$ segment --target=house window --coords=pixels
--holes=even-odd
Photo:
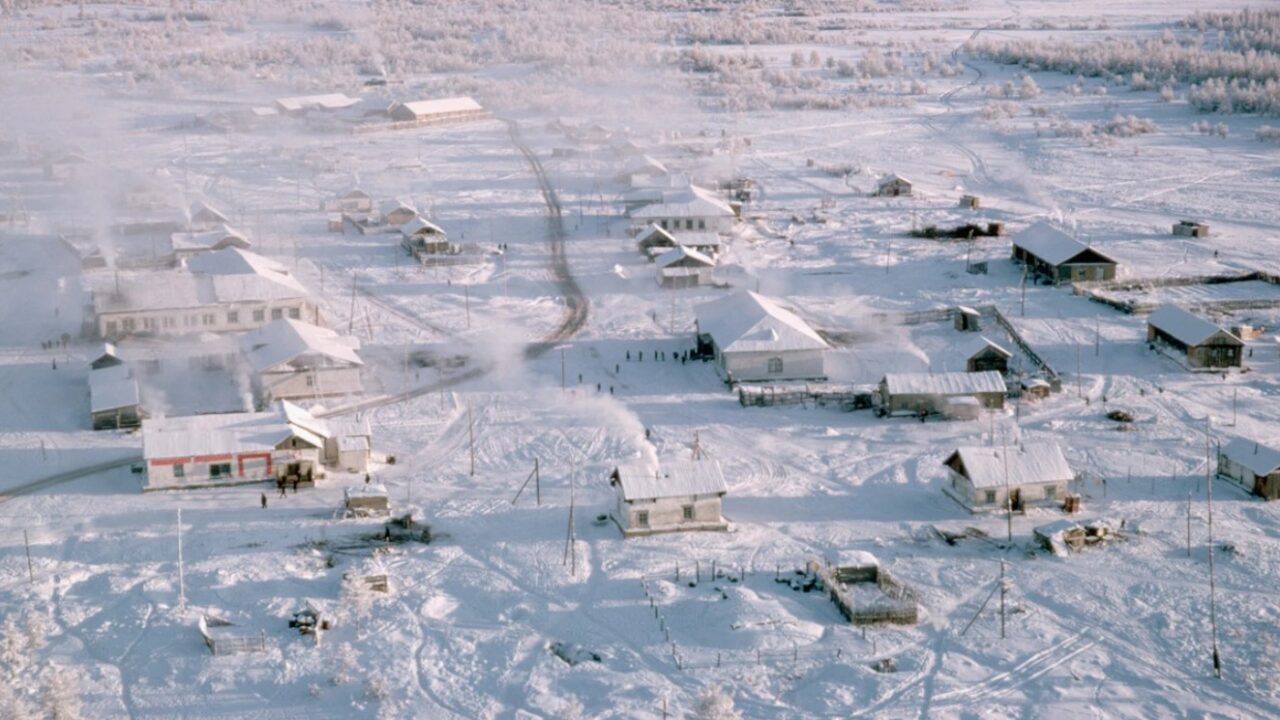
[[[660,221],[660,225],[664,230],[668,229],[668,221],[664,219]]]
[[[307,375],[305,379],[307,387],[312,387],[314,384],[314,377],[311,375]]]
[[[705,230],[706,228],[706,221],[703,219],[699,219],[698,222],[698,229],[701,230]]]
[[[1047,486],[1044,490],[1044,497],[1047,499],[1052,499],[1056,498],[1057,494],[1055,486]]]
[[[227,311],[227,322],[230,324],[236,324],[239,322],[238,317],[238,311]]]
[[[692,219],[688,219],[687,221],[686,219],[686,229],[691,230],[694,228],[694,222]]]
[[[109,336],[113,336],[118,332],[117,323],[114,321],[107,321],[105,334]]]
[[[185,478],[185,469],[183,464],[175,464],[173,467],[173,474],[175,478]]]
[[[996,501],[996,492],[993,490],[986,490],[984,493],[984,502],[987,504],[994,504]]]
[[[253,318],[254,322],[263,322],[265,319],[265,311],[261,309],[257,309],[253,311]]]
[[[636,514],[636,524],[643,527],[649,525],[649,511],[638,511]]]
[[[772,374],[783,373],[783,359],[776,357],[768,359],[767,368],[768,372]]]
[[[204,325],[214,325],[216,322],[216,316],[211,313],[207,313],[202,316],[202,320]]]
[[[289,318],[297,320],[300,319],[300,308],[290,308],[288,311]]]
[[[122,325],[123,329],[126,333],[134,331],[136,324],[135,319],[131,318],[126,318],[122,320]]]
[[[231,476],[231,463],[218,463],[210,465],[209,474],[211,478],[227,477]]]
[[[190,327],[196,323],[196,318],[193,316],[184,316],[183,321],[184,319],[184,326]]]
[[[277,320],[283,318],[283,310],[279,308],[275,308],[271,310],[271,316],[272,320]]]
[[[695,505],[684,505],[682,508],[682,515],[683,519],[687,521],[691,521],[695,519]]]
[[[176,324],[176,319],[172,317],[164,317],[163,320],[163,326],[166,328],[173,328]]]
[[[155,325],[154,318],[142,318],[142,325],[144,330],[153,330]]]

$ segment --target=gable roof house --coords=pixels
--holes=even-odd
[[[1159,307],[1148,316],[1147,335],[1149,343],[1160,342],[1186,354],[1187,364],[1193,368],[1241,367],[1244,342],[1226,330],[1177,306],[1165,305]]]
[[[401,226],[402,245],[411,255],[420,260],[426,255],[447,253],[452,250],[446,232],[438,225],[419,216],[418,215]]]
[[[117,363],[92,368],[88,374],[90,397],[90,419],[93,430],[137,428],[144,417],[140,399],[139,386],[131,365]]]
[[[195,232],[174,233],[170,235],[170,243],[175,259],[181,261],[195,254],[231,248],[237,248],[247,250],[251,248],[251,244],[243,234],[225,224],[220,223],[210,230]]]
[[[330,93],[313,95],[279,98],[274,101],[274,105],[279,111],[293,115],[299,115],[314,111],[319,112],[332,112],[349,108],[356,105],[361,101],[357,98],[351,98],[342,93]]]
[[[1012,241],[1012,256],[1014,260],[1023,263],[1029,272],[1055,285],[1065,282],[1111,280],[1116,277],[1117,262],[1099,251],[1077,240],[1058,228],[1044,221],[1040,221],[1014,235]]]
[[[188,260],[185,268],[138,274],[118,274],[93,290],[94,320],[98,334],[106,340],[135,335],[169,335],[250,330],[284,317],[319,322],[319,309],[306,290],[283,265],[246,250],[229,248],[195,255]]]
[[[1018,511],[1029,505],[1050,505],[1061,501],[1066,495],[1074,474],[1058,445],[1049,441],[1005,448],[985,447],[960,447],[942,462],[948,469],[948,482],[943,491],[972,511],[1012,509]]]
[[[644,184],[642,178],[664,177],[670,174],[666,166],[661,162],[646,154],[640,154],[629,158],[616,179],[629,185],[634,185],[636,180]]]
[[[238,340],[241,352],[253,376],[253,387],[259,406],[283,399],[315,399],[331,396],[343,396],[362,393],[361,370],[364,364],[358,353],[359,339],[339,335],[335,331],[296,320],[282,318],[240,336]]]
[[[961,346],[960,355],[965,361],[966,365],[965,370],[970,373],[986,371],[995,371],[1003,374],[1008,372],[1008,361],[1012,357],[1012,353],[984,336],[973,337]]]
[[[373,211],[373,199],[371,195],[358,187],[353,187],[344,192],[322,202],[320,207],[321,211],[337,213],[350,213],[354,214],[369,213]]]
[[[879,179],[877,183],[877,189],[873,195],[883,197],[910,197],[913,193],[913,187],[910,181],[894,173],[892,173]]]
[[[922,416],[939,413],[949,419],[975,419],[982,408],[998,409],[1003,407],[1008,388],[1000,373],[992,371],[977,372],[917,373],[886,373],[880,384],[881,412],[887,414],[908,414]]]
[[[728,525],[723,516],[721,504],[727,488],[719,463],[713,460],[695,461],[669,461],[658,465],[642,462],[617,466],[609,476],[610,484],[616,489],[616,502],[612,518],[626,537],[685,531],[727,531]]]
[[[698,351],[704,355],[711,355],[720,374],[730,383],[766,380],[825,380],[825,357],[830,345],[808,323],[773,299],[748,291],[739,291],[729,296],[695,307]]]
[[[1280,499],[1280,450],[1243,438],[1235,438],[1219,448],[1217,470],[1218,475],[1267,500]]]
[[[481,105],[469,96],[456,97],[406,102],[396,102],[388,107],[387,114],[393,121],[423,124],[431,124],[481,119],[488,115]]]
[[[658,284],[666,288],[684,288],[707,284],[711,281],[711,274],[716,264],[715,260],[697,251],[683,246],[679,246],[666,252],[656,259],[656,275]]]
[[[637,208],[629,213],[634,225],[640,227],[655,224],[664,229],[672,231],[684,230],[728,233],[739,218],[739,210],[709,190],[690,184],[683,188],[663,192],[660,201]]]
[[[379,204],[379,213],[383,223],[393,230],[397,230],[406,223],[418,217],[418,210],[410,203],[401,199],[388,199]]]
[[[204,230],[211,229],[219,225],[229,224],[228,218],[221,212],[202,200],[196,200],[190,207],[188,215],[188,228],[192,230]]]

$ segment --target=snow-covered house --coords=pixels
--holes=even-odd
[[[404,224],[400,229],[402,237],[402,246],[414,257],[419,258],[424,255],[449,253],[450,245],[446,232],[439,226],[419,216],[415,217]]]
[[[260,406],[281,399],[315,399],[323,397],[352,395],[363,392],[361,373],[363,363],[358,353],[359,339],[340,335],[332,330],[296,320],[281,318],[239,337],[240,350],[253,376],[254,392]]]
[[[1189,220],[1181,220],[1172,226],[1172,234],[1177,236],[1200,237],[1207,237],[1210,233],[1210,227],[1206,223]]]
[[[120,357],[116,344],[109,342],[104,342],[102,345],[102,351],[97,357],[90,362],[90,369],[95,370],[118,366],[123,364],[124,360]]]
[[[115,339],[138,334],[169,335],[250,330],[285,317],[319,323],[319,310],[298,280],[281,264],[245,250],[229,248],[192,256],[184,269],[114,276],[103,280],[93,293],[96,330],[103,339]]]
[[[431,123],[452,122],[485,118],[487,114],[479,103],[469,97],[457,97],[405,102],[396,102],[388,107],[387,114],[393,121],[402,122]]]
[[[651,223],[643,228],[636,234],[637,246],[640,252],[652,261],[658,256],[668,251],[676,246],[676,241],[672,233],[656,224]]]
[[[731,230],[738,218],[738,211],[727,202],[718,197],[712,191],[691,184],[684,188],[663,192],[660,201],[633,210],[630,215],[634,225],[640,227],[655,224],[664,229],[672,231],[686,230],[726,233]]]
[[[273,104],[279,111],[287,114],[298,115],[313,111],[324,112],[332,112],[349,108],[358,104],[360,100],[356,98],[351,98],[341,93],[331,93],[313,95],[288,97],[276,99]]]
[[[229,221],[226,215],[202,200],[196,200],[190,207],[188,215],[188,227],[192,230],[208,230],[220,225],[227,225]]]
[[[643,462],[617,466],[610,475],[610,483],[616,489],[617,498],[612,517],[626,537],[685,531],[723,531],[729,527],[722,514],[721,502],[727,488],[719,463],[713,460],[671,461],[657,465]]]
[[[709,283],[711,279],[711,274],[716,264],[714,259],[687,247],[679,246],[659,256],[656,260],[656,275],[658,284],[667,288],[687,288]]]
[[[874,195],[884,197],[910,197],[913,193],[913,187],[910,181],[896,174],[890,174],[881,178],[877,182],[877,188]]]
[[[170,235],[170,244],[175,259],[179,261],[185,260],[195,254],[233,248],[248,250],[252,247],[248,239],[241,233],[225,224],[220,223],[208,231],[174,233]]]
[[[1280,499],[1280,450],[1243,438],[1236,438],[1219,448],[1217,470],[1217,475],[1236,483],[1247,490],[1267,500]]]
[[[880,383],[881,410],[889,414],[909,413],[914,415],[940,413],[947,417],[971,419],[983,408],[1002,408],[1007,394],[1007,387],[1000,373],[992,371],[978,372],[916,373],[887,373]]]
[[[418,217],[418,210],[410,203],[401,199],[389,199],[382,202],[379,206],[379,213],[383,224],[394,230],[398,230],[403,225]]]
[[[326,200],[322,204],[320,209],[325,212],[359,214],[365,214],[373,212],[373,199],[370,194],[359,188],[351,188],[344,192]]]
[[[1148,342],[1153,343],[1158,341],[1184,353],[1190,367],[1203,368],[1237,367],[1241,365],[1244,342],[1224,329],[1177,306],[1163,304],[1148,316],[1147,329]]]
[[[942,463],[948,468],[948,481],[943,490],[972,511],[1010,508],[1020,510],[1029,505],[1058,503],[1065,497],[1074,474],[1057,443],[1044,442],[1006,448],[984,447],[960,447]]]
[[[972,337],[960,347],[960,355],[964,358],[967,372],[995,371],[1003,374],[1008,372],[1008,361],[1012,357],[1012,353],[984,336]]]
[[[825,380],[825,357],[830,345],[808,323],[773,299],[748,291],[740,291],[731,295],[696,307],[697,344],[700,354],[712,356],[719,372],[729,382],[769,380]]]
[[[1117,265],[1115,260],[1072,237],[1060,229],[1044,221],[1039,221],[1014,235],[1012,241],[1012,258],[1026,266],[1028,272],[1039,276],[1056,285],[1064,282],[1110,280],[1115,278]]]
[[[90,419],[93,430],[136,428],[142,421],[144,414],[141,404],[138,382],[130,365],[117,363],[92,369],[88,374],[90,397]]]
[[[287,401],[282,401],[265,411],[145,419],[142,424],[143,450],[147,476],[144,490],[204,487],[270,481],[289,484],[311,485],[327,466],[362,473],[363,463],[353,470],[342,459],[340,451],[344,436],[352,429],[335,427]],[[367,441],[367,425],[356,430]],[[347,459],[356,467],[356,454]]]

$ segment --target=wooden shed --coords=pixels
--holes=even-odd
[[[1243,438],[1236,438],[1219,448],[1218,456],[1217,475],[1222,477],[1267,500],[1280,499],[1280,450]]]
[[[967,410],[975,401],[980,408],[998,409],[1003,407],[1007,392],[1007,386],[998,371],[976,372],[922,373],[893,373],[885,375],[880,384],[881,410],[887,414],[904,414],[917,415],[940,414],[947,417],[966,417],[970,414]]]
[[[1203,237],[1208,237],[1210,229],[1205,223],[1188,220],[1182,220],[1172,225],[1172,232],[1174,236]]]
[[[1179,307],[1166,305],[1158,308],[1149,316],[1147,326],[1147,338],[1150,343],[1159,342],[1186,354],[1187,364],[1193,368],[1217,368],[1241,366],[1244,342],[1224,329]]]
[[[365,483],[367,484],[349,486],[344,489],[344,510],[346,515],[356,517],[388,516],[390,512],[389,494],[385,486],[379,483]]]
[[[910,197],[913,193],[913,186],[910,181],[896,174],[890,174],[880,179],[877,184],[877,188],[874,194],[881,197]]]
[[[948,469],[948,481],[943,490],[971,511],[1011,508],[1016,511],[1031,505],[1051,505],[1060,502],[1066,495],[1074,474],[1057,443],[1042,442],[1004,448],[994,447],[960,447],[942,462]]]
[[[971,339],[961,347],[961,356],[965,359],[966,371],[972,373],[987,371],[994,371],[1003,374],[1008,373],[1008,362],[1012,356],[1012,353],[984,336],[979,336]]]
[[[716,264],[715,260],[695,250],[683,246],[679,246],[659,256],[656,261],[656,280],[663,288],[687,288],[709,283]]]

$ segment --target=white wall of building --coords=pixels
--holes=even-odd
[[[722,373],[739,381],[798,380],[825,378],[825,351],[819,349],[776,352],[737,352],[723,353],[717,348],[716,362]],[[781,361],[781,371],[777,370],[777,361]]]

